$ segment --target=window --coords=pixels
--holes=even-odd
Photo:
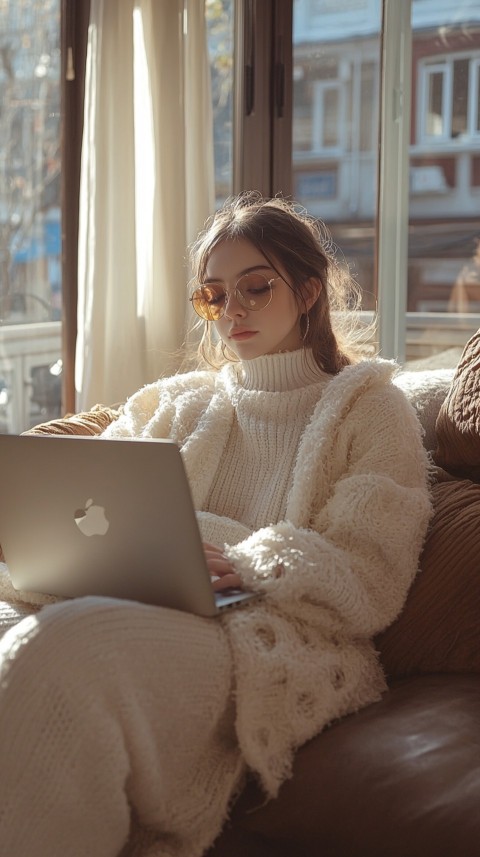
[[[362,287],[366,310],[379,309],[382,354],[420,362],[434,352],[450,353],[453,366],[461,346],[480,323],[479,259],[480,161],[480,4],[475,0],[325,0],[205,0],[211,73],[217,207],[229,195],[246,188],[292,196],[328,224],[348,266]],[[81,16],[84,45],[88,22],[88,0],[0,0],[0,233],[0,430],[18,431],[55,412],[59,402],[61,314],[71,305],[70,344],[75,338],[75,197],[70,183],[62,205],[58,183],[74,145],[77,174],[80,161],[82,91],[76,90],[74,129],[60,153],[60,6]],[[72,247],[61,264],[67,289],[60,299],[59,233],[70,236]],[[30,211],[30,237],[18,225],[27,222],[24,211]],[[72,100],[72,89],[62,118],[65,125]],[[80,76],[78,50],[74,76]],[[73,395],[63,406],[73,410]]]
[[[234,0],[206,0],[205,11],[207,24],[208,46],[210,62],[213,120],[216,207],[219,207],[232,192],[233,182],[233,96]]]
[[[335,57],[325,57],[313,68],[308,68],[301,60],[296,62],[294,69],[294,90],[295,120],[293,129],[294,141],[294,152],[307,152],[319,155],[335,152],[339,153],[344,150],[346,144],[345,137],[346,122],[345,105],[346,89],[338,79],[338,67]]]
[[[438,361],[449,359],[454,365],[466,339],[480,325],[480,274],[478,213],[480,209],[480,138],[478,126],[478,74],[480,59],[480,10],[477,3],[466,1],[444,3],[441,9],[424,0],[422,11],[414,0],[412,4],[412,68],[411,143],[409,155],[407,313],[410,328],[407,356],[425,361],[430,353],[438,353]]]
[[[323,152],[335,152],[343,149],[343,136],[344,120],[341,102],[342,89],[335,83],[327,84],[319,81],[314,87],[314,105],[313,109],[314,119],[312,133],[312,150]]]
[[[450,67],[444,64],[442,65],[433,65],[425,69],[424,82],[424,87],[426,91],[422,113],[424,118],[421,137],[428,137],[445,138],[451,135],[448,132],[448,121],[449,107],[450,83],[448,79]]]
[[[419,142],[444,142],[448,140],[456,140],[460,144],[478,133],[478,92],[479,56],[444,57],[441,61],[437,59],[424,61],[420,68],[420,89],[422,96],[419,103]]]
[[[2,108],[0,119],[0,431],[19,432],[39,421],[59,415],[61,406],[61,339],[60,335],[61,297],[60,113],[60,0],[2,0],[0,7],[0,101]]]
[[[353,3],[295,0],[292,32],[293,52],[292,194],[326,222],[364,292],[364,308],[378,308],[382,354],[412,361],[449,360],[453,366],[466,339],[480,325],[480,232],[477,219],[480,208],[480,8],[476,0],[416,0]],[[272,192],[285,190],[277,184]]]
[[[352,272],[363,288],[365,308],[373,308],[376,303],[374,284],[374,243],[377,197],[380,50],[381,10],[379,3],[362,1],[328,3],[297,0],[294,6],[293,29],[293,117],[292,136],[293,196],[327,223]]]

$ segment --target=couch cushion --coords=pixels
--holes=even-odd
[[[208,857],[248,857],[256,853],[284,857],[440,857],[478,857],[480,838],[480,749],[478,735],[480,716],[480,683],[477,676],[417,676],[395,684],[380,701],[337,722],[299,750],[294,763],[293,777],[284,784],[277,799],[266,803],[253,784],[243,794],[233,812],[231,821]],[[248,846],[247,832],[252,838],[252,851]],[[257,848],[262,841],[266,847],[263,852]]]
[[[427,450],[434,451],[436,444],[435,425],[440,409],[449,390],[454,376],[454,370],[444,368],[436,370],[410,371],[401,371],[394,378],[394,382],[405,394],[415,409],[424,431],[424,444]]]
[[[451,473],[465,476],[480,482],[480,329],[467,343],[457,367],[448,393],[440,409],[436,424],[437,446],[435,453],[435,459],[437,463]]]
[[[421,570],[414,582],[400,617],[376,639],[383,666],[389,679],[414,674],[440,671],[449,672],[480,672],[480,485],[467,480],[451,480],[433,485],[433,499],[435,510],[421,558]]]
[[[106,429],[108,425],[118,417],[120,412],[118,409],[97,404],[89,411],[67,416],[40,424],[25,432],[25,434],[72,435],[96,435],[101,433]]]

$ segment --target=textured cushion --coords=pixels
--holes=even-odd
[[[90,411],[68,416],[40,424],[25,432],[25,434],[94,435],[102,433],[108,426],[113,421],[119,416],[120,410],[97,404]]]
[[[480,481],[480,329],[467,343],[454,375],[450,389],[440,409],[436,424],[437,444],[435,459],[440,466],[452,473]]]
[[[468,480],[452,480],[438,483],[432,487],[435,511],[421,558],[421,571],[415,580],[402,613],[395,623],[378,637],[376,641],[388,679],[420,673],[480,671],[480,485]]]
[[[449,390],[454,376],[454,369],[443,369],[434,370],[414,371],[402,371],[394,377],[394,382],[405,394],[415,409],[418,418],[424,430],[424,444],[427,450],[433,451],[436,445],[435,426],[440,409]]]

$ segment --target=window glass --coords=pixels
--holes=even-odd
[[[469,68],[471,60],[462,58],[453,61],[452,107],[451,133],[451,137],[455,138],[463,134],[467,134],[469,129],[468,113],[469,103],[469,85],[470,81]]]
[[[321,137],[320,144],[320,149],[337,148],[340,142],[340,122],[341,120],[339,102],[339,91],[337,86],[325,88],[324,92],[323,115],[324,120],[323,125],[323,133]]]
[[[60,317],[61,311],[60,118],[60,0],[0,0],[0,368],[0,432],[19,432],[39,421],[59,415],[61,407]]]
[[[408,212],[402,212],[408,227],[408,265],[406,333],[406,359],[419,361],[435,353],[448,353],[453,366],[466,339],[480,324],[480,150],[480,5],[477,0],[412,0],[411,96]],[[337,0],[295,0],[293,24],[293,196],[327,223],[363,293],[365,310],[377,307],[375,276],[378,152],[380,99],[382,4],[373,0]]]
[[[424,122],[420,122],[420,127],[424,129],[424,136],[451,139],[468,133],[474,126],[475,102],[470,100],[470,87],[474,85],[474,75],[477,63],[475,58],[463,58],[446,57],[443,62],[434,64],[426,62],[424,68],[420,67],[418,84],[421,88],[427,88],[425,117]]]
[[[480,57],[480,6],[476,0],[459,0],[441,3],[414,0],[412,7],[412,113],[410,159],[408,310],[417,314],[417,334],[411,338],[410,357],[422,359],[434,352],[449,354],[453,365],[465,340],[478,324],[473,314],[480,313],[480,139],[478,135],[478,77]]]
[[[444,101],[444,93],[446,89],[444,85],[445,71],[442,69],[438,71],[436,66],[434,69],[430,68],[426,69],[427,94],[426,127],[426,136],[441,137],[445,136],[445,131],[446,119]]]
[[[206,13],[212,96],[214,144],[215,188],[216,208],[220,207],[227,197],[232,194],[233,182],[233,90],[234,0],[206,0]]]
[[[378,162],[379,80],[381,4],[372,0],[295,0],[293,21],[293,196],[307,207],[309,211],[326,222],[348,265],[363,290],[365,309],[374,308],[376,301],[374,290],[374,242],[376,211],[376,191]]]
[[[378,129],[377,125],[376,112],[378,100],[378,70],[374,62],[370,61],[362,61],[360,72],[360,102],[361,108],[359,120],[359,148],[361,152],[372,152],[377,144],[377,139]]]

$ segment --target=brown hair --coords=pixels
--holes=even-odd
[[[348,273],[336,260],[332,240],[324,224],[310,216],[304,209],[280,197],[266,199],[256,192],[246,192],[228,200],[207,222],[205,228],[191,248],[190,254],[194,282],[203,281],[210,254],[225,239],[246,239],[259,250],[275,271],[280,264],[289,277],[289,286],[295,295],[302,312],[301,321],[304,331],[304,346],[310,348],[319,367],[331,374],[336,374],[345,366],[359,359],[360,353],[353,310],[360,307],[360,291]],[[201,359],[217,369],[228,360],[239,359],[220,343],[212,341],[210,324],[206,321],[199,349]],[[322,287],[318,298],[307,314],[306,300],[306,282],[312,278],[320,279]],[[332,312],[335,312],[335,331],[332,322]]]

